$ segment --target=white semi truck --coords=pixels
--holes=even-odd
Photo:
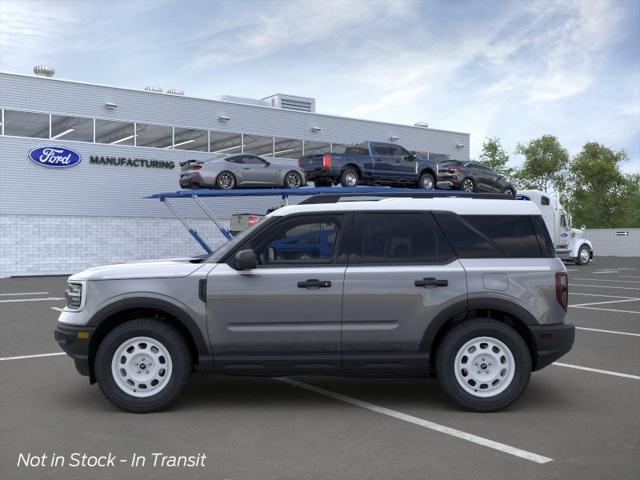
[[[593,250],[592,243],[583,237],[586,229],[584,225],[579,229],[572,227],[572,220],[570,215],[563,207],[557,199],[550,195],[538,190],[523,190],[518,192],[518,198],[531,201],[537,204],[541,211],[543,218],[555,247],[556,254],[560,259],[573,261],[578,265],[584,265],[590,262],[593,258]]]

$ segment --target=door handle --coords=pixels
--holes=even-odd
[[[301,281],[297,283],[298,288],[327,288],[331,287],[331,281],[323,281],[316,279],[309,279],[305,281]]]
[[[416,287],[444,287],[448,286],[448,280],[444,279],[426,278],[420,280],[416,280],[414,283]]]

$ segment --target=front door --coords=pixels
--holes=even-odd
[[[369,370],[378,372],[386,370],[390,374],[418,374],[426,372],[428,365],[428,354],[423,347],[423,340],[431,321],[445,309],[466,309],[467,294],[466,273],[429,212],[356,213],[353,247],[345,277],[343,304],[343,369],[344,373],[365,374]]]
[[[273,168],[268,162],[261,158],[253,155],[245,155],[243,158],[243,163],[242,167],[243,175],[246,184],[255,185],[277,185],[279,182],[279,173],[277,168]]]
[[[344,214],[330,215],[297,215],[283,219],[250,243],[240,248],[253,248],[259,260],[258,268],[247,271],[238,271],[225,264],[219,264],[210,272],[207,283],[207,313],[210,339],[213,346],[216,370],[222,373],[283,374],[299,372],[338,373],[340,366],[340,340],[342,296],[346,259],[339,257],[340,244],[344,235]]]

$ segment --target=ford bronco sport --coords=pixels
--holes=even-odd
[[[75,361],[78,371],[100,386],[105,396],[118,407],[131,412],[151,412],[166,408],[186,386],[193,370],[216,374],[266,376],[311,375],[436,377],[449,398],[463,408],[484,413],[508,407],[525,391],[531,372],[545,367],[571,349],[575,327],[567,321],[568,284],[566,269],[554,250],[538,208],[531,202],[501,199],[457,198],[386,198],[332,202],[312,197],[307,204],[279,208],[205,259],[143,262],[92,268],[68,278],[67,302],[54,333],[58,343]]]

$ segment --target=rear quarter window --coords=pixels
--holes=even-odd
[[[548,254],[548,245],[541,245],[538,232],[532,220],[532,216],[522,215],[466,215],[460,216],[450,213],[437,213],[436,217],[460,258],[536,258],[554,256]]]

